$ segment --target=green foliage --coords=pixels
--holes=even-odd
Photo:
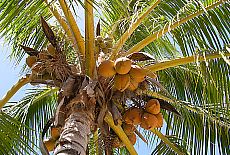
[[[177,154],[172,151],[174,150],[171,150],[171,148],[167,146],[164,142],[161,141],[156,147],[153,151],[152,154],[153,155],[163,155],[168,154],[175,155]],[[175,144],[176,144],[176,145],[184,154],[188,154],[186,150],[187,150],[186,147],[187,144],[185,144],[187,143],[182,140],[184,139],[178,139],[178,138],[171,135],[172,136],[167,136],[168,139]]]
[[[50,119],[53,115],[56,105],[57,93],[56,95],[57,89],[43,88],[35,88],[33,89],[29,89],[24,97],[18,102],[14,104],[10,104],[7,108],[5,108],[6,113],[10,115],[15,119],[25,125],[25,126],[21,127],[21,132],[28,138],[22,138],[27,145],[31,146],[35,144],[36,146],[37,144],[38,147],[40,134],[46,123],[48,119]],[[26,126],[28,127],[30,128],[26,128]]]
[[[173,105],[180,109],[181,117],[174,116],[173,114],[164,114],[165,121],[167,122],[166,135],[174,135],[188,144],[183,146],[191,154],[215,154],[218,152],[221,154],[228,154],[229,146],[230,142],[228,137],[230,124],[229,105],[229,87],[230,89],[229,73],[230,69],[228,64],[223,60],[217,59],[198,63],[194,63],[164,70],[158,73],[158,79],[163,86],[170,92],[177,102]],[[204,55],[210,53],[217,52],[221,53],[228,52],[224,49],[230,42],[229,37],[230,31],[228,22],[229,10],[229,2],[222,2],[224,3],[211,10],[207,11],[203,14],[192,19],[176,28],[147,46],[142,50],[153,55],[157,61],[169,60],[174,58],[195,55]],[[124,48],[127,50],[134,45],[148,36],[160,30],[168,24],[179,20],[217,2],[218,1],[192,1],[190,2],[182,0],[163,0],[137,29],[127,42]],[[105,30],[114,35],[115,39],[120,37],[126,31],[133,20],[137,17],[136,12],[144,9],[150,2],[124,1],[115,0],[117,1],[106,0],[102,5],[103,9],[103,15],[106,19],[105,25],[107,25]],[[171,154],[169,150],[162,154]],[[157,148],[163,147],[162,143]],[[154,153],[160,153],[155,150]],[[122,12],[125,8],[127,10]]]
[[[51,14],[48,11],[48,9],[43,1],[44,0],[29,0],[31,1],[23,0],[24,1],[16,0],[5,0],[0,2],[0,24],[1,22],[0,31],[0,36],[5,38],[8,44],[12,44],[12,52],[10,56],[14,59],[16,64],[18,64],[23,57],[25,53],[24,52],[19,45],[21,44],[25,46],[30,46],[35,48],[36,49],[40,49],[44,46],[43,45],[47,43],[47,41],[44,36],[44,34],[41,27],[40,20],[40,16],[42,16],[47,20],[51,18]]]
[[[190,154],[230,154],[229,150],[230,142],[230,111],[229,107],[230,89],[230,81],[229,77],[230,67],[223,59],[215,59],[199,63],[199,62],[167,69],[158,73],[158,80],[170,93],[175,101],[174,106],[178,109],[182,116],[178,117],[170,113],[163,112],[166,124],[166,134],[171,141],[176,143],[182,150],[186,150]],[[123,48],[127,50],[148,36],[160,30],[166,26],[194,14],[201,9],[205,13],[192,19],[169,32],[144,48],[143,51],[147,52],[154,56],[157,62],[182,57],[194,55],[203,55],[216,52],[222,53],[227,52],[225,48],[230,42],[229,38],[230,34],[229,20],[230,12],[228,1],[223,1],[221,5],[210,10],[205,10],[209,6],[220,1],[214,0],[200,0],[195,1],[179,0],[162,0],[158,6],[152,11],[140,26],[136,29]],[[39,134],[47,119],[52,116],[56,102],[56,90],[46,89],[32,89],[22,100],[5,108],[10,117],[4,113],[0,113],[0,129],[2,129],[0,137],[0,141],[6,141],[6,150],[2,149],[0,144],[0,152],[4,154],[15,153],[16,150],[31,151],[30,147],[36,139],[33,134]],[[48,11],[42,0],[27,1],[11,0],[0,1],[0,34],[14,47],[11,56],[18,64],[25,54],[18,45],[20,44],[33,47],[40,50],[47,42],[42,31],[40,23],[40,16],[43,16],[46,20],[51,19],[52,15]],[[155,2],[155,0],[146,1],[136,0],[105,0],[97,3],[103,14],[101,18],[104,25],[103,34],[108,34],[113,37],[117,41],[144,9],[148,6]],[[172,154],[172,150],[161,141],[152,154]],[[64,43],[68,52],[67,57],[69,57],[71,62],[79,63],[72,57],[71,48],[68,44]],[[146,132],[145,137],[147,137],[151,145],[158,140],[154,135]],[[21,125],[19,126],[17,121],[13,120],[10,116],[14,117],[19,121],[34,129],[34,131]],[[126,149],[114,150],[118,154],[127,154]],[[71,1],[71,9],[75,10],[74,6],[76,2]],[[7,134],[7,129],[12,129],[13,134]],[[56,33],[56,35],[66,36],[62,33]],[[22,135],[19,134],[19,129],[22,129]],[[55,26],[54,30],[60,30]],[[16,149],[10,150],[11,146]],[[18,138],[22,136],[26,136],[21,139]],[[27,143],[31,145],[24,147]],[[14,138],[17,143],[13,143]]]
[[[34,153],[32,154],[37,154],[34,150],[30,144],[29,146],[27,142],[29,142],[33,145],[33,141],[24,134],[24,129],[31,130],[29,131],[34,132],[29,128],[27,127],[23,124],[18,121],[14,118],[7,114],[1,111],[0,114],[0,130],[1,128],[0,137],[0,154],[8,155],[9,154],[29,154]]]

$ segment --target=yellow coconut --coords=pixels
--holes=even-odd
[[[139,83],[134,80],[133,80],[131,77],[130,82],[128,89],[131,91],[133,91],[137,89],[139,84]]]
[[[52,44],[48,44],[47,49],[50,55],[54,56],[56,54],[56,50]]]
[[[128,135],[132,134],[135,130],[135,126],[132,124],[130,124],[124,123],[122,126],[123,129],[126,134],[127,135]]]
[[[143,110],[135,107],[129,109],[124,113],[123,117],[124,121],[128,124],[137,125],[141,123],[142,111]]]
[[[136,142],[136,136],[133,132],[132,134],[128,135],[127,136],[130,141],[132,144],[133,146]]]
[[[118,58],[115,62],[115,69],[118,74],[126,74],[130,71],[131,67],[131,60],[125,57],[120,57],[122,58]]]
[[[28,56],[26,59],[26,63],[30,68],[34,65],[32,64],[35,64],[37,60],[37,57],[35,56]]]
[[[163,115],[161,113],[157,113],[159,114],[155,115],[157,118],[158,122],[156,127],[159,128],[163,126]]]
[[[106,60],[104,61],[99,65],[98,70],[98,74],[106,78],[114,76],[116,73],[115,69],[114,68],[114,62],[110,60]]]
[[[52,139],[53,139],[57,140],[60,136],[60,129],[61,128],[52,126],[51,129],[51,135]]]
[[[49,152],[53,150],[54,150],[55,146],[55,140],[51,138],[47,139],[46,139],[43,141],[46,147]]]
[[[130,76],[127,74],[123,75],[117,74],[116,76],[115,74],[114,83],[114,87],[121,92],[122,92],[126,89],[127,89],[130,83]]]
[[[153,128],[157,127],[158,121],[157,117],[155,115],[145,112],[142,116],[141,122],[140,126],[145,129],[148,130],[152,128]]]
[[[153,114],[158,114],[160,111],[160,104],[158,100],[156,99],[152,99],[150,100],[149,100],[145,106],[145,110],[150,113]]]
[[[144,69],[137,65],[131,65],[131,70],[130,68],[129,74],[131,78],[132,79],[137,82],[141,82],[145,80],[146,73]]]

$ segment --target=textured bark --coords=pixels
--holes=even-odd
[[[80,112],[75,112],[71,114],[70,115],[66,121],[64,128],[59,140],[59,143],[55,149],[54,154],[55,155],[86,155],[87,146],[89,138],[91,123],[92,125],[92,119],[89,114],[88,111],[78,111]]]

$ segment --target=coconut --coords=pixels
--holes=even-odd
[[[122,126],[123,129],[126,134],[127,135],[128,135],[132,134],[135,130],[135,126],[131,124],[124,123]]]
[[[158,122],[156,127],[159,128],[163,126],[163,115],[161,113],[157,113],[159,114],[155,115],[157,118]]]
[[[116,73],[115,69],[114,68],[114,62],[110,60],[106,60],[104,61],[99,65],[98,70],[98,74],[106,78],[114,76]]]
[[[26,63],[30,68],[34,65],[32,64],[35,64],[37,60],[37,57],[35,56],[28,56],[26,59]]]
[[[122,58],[118,58],[115,62],[115,69],[118,74],[126,74],[130,71],[131,67],[131,60],[125,57],[120,57]]]
[[[116,76],[115,74],[114,83],[114,87],[121,92],[122,92],[126,89],[127,89],[130,83],[130,76],[127,74],[123,75],[117,74]]]
[[[146,73],[144,69],[137,65],[131,65],[131,70],[130,68],[129,74],[131,78],[132,79],[137,82],[141,82],[145,80]]]
[[[56,54],[56,50],[52,44],[48,44],[47,49],[50,55],[54,56]]]
[[[124,121],[128,124],[137,125],[141,123],[142,111],[143,110],[135,107],[129,109],[124,113],[123,117]]]
[[[145,112],[142,116],[141,122],[140,126],[145,129],[149,130],[149,129],[157,127],[158,121],[157,117],[155,115]]]
[[[60,136],[60,128],[52,126],[51,129],[51,135],[52,139],[53,139],[57,140]]]
[[[49,152],[53,150],[54,150],[55,146],[55,140],[51,138],[47,139],[46,139],[43,141],[46,147]]]
[[[131,77],[130,82],[128,89],[131,91],[133,91],[137,89],[139,84],[139,83],[134,80],[133,80]]]
[[[136,136],[133,132],[132,134],[128,135],[127,136],[130,141],[132,144],[133,146],[136,142]]]
[[[150,100],[149,100],[145,106],[145,110],[150,113],[153,114],[158,114],[160,111],[160,104],[158,100],[156,99],[152,99]]]

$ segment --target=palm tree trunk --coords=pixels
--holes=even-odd
[[[86,155],[86,151],[89,138],[91,123],[92,125],[92,120],[90,117],[88,112],[87,111],[83,111],[81,112],[75,112],[70,115],[66,121],[64,128],[59,140],[59,143],[54,152],[54,155],[58,155],[62,154],[69,155]]]
[[[78,81],[77,78],[74,85],[72,80],[67,80],[65,85],[62,88],[63,91],[61,97],[62,95],[66,96],[61,99],[63,100],[59,102],[61,109],[57,110],[59,114],[56,113],[55,119],[58,119],[63,120],[61,117],[64,115],[66,116],[62,117],[66,119],[61,123],[62,131],[56,147],[54,151],[54,155],[86,155],[87,146],[89,141],[89,136],[91,132],[91,128],[94,124],[94,114],[96,102],[94,95],[89,95],[88,91],[83,89],[87,86],[90,87],[85,81]],[[81,86],[80,90],[78,90],[74,93],[73,93],[74,89],[73,85]],[[72,93],[77,95],[70,95]],[[54,121],[59,122],[58,120]]]

